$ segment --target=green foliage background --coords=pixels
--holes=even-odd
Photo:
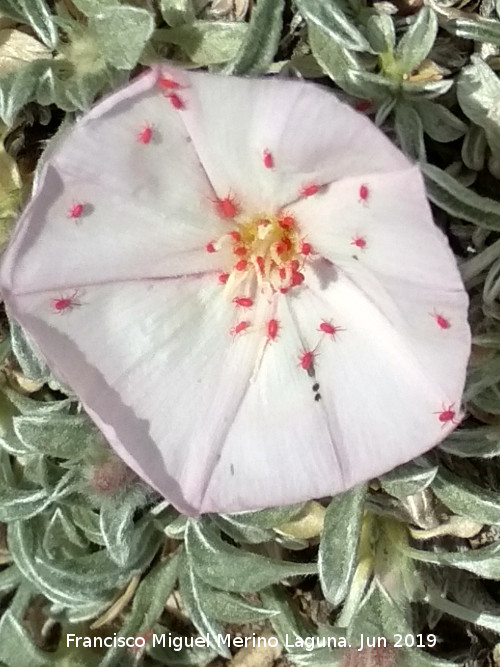
[[[500,170],[500,1],[366,0],[158,0],[0,0],[0,116],[3,122],[0,156],[0,242],[5,242],[20,207],[29,195],[33,172],[47,140],[76,115],[145,66],[162,58],[231,75],[266,74],[316,79],[372,118],[422,168],[437,222],[447,232],[470,295],[474,345],[465,397],[468,420],[438,448],[372,483],[335,498],[261,512],[188,519],[179,515],[117,460],[69,391],[57,384],[17,326],[1,319],[0,357],[0,663],[8,667],[173,665],[390,666],[500,665],[500,465],[500,204],[497,199]],[[185,636],[266,633],[299,645],[255,663],[233,660],[229,650],[185,648],[181,651],[147,645],[146,650],[66,648],[66,635],[127,637],[152,632]],[[396,633],[406,637],[403,648],[359,652],[300,647],[300,637],[347,637],[355,646],[361,634],[393,638]],[[438,639],[434,647],[424,640],[431,633]]]

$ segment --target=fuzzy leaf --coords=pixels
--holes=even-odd
[[[223,628],[207,614],[204,608],[204,600],[201,592],[199,588],[199,580],[195,573],[195,568],[191,559],[187,539],[186,541],[186,554],[181,556],[179,567],[179,587],[181,596],[187,612],[188,616],[198,631],[202,636],[208,635],[211,641],[212,646],[218,646],[219,652],[223,657],[230,658],[231,654],[227,647],[222,644],[217,644],[218,636],[223,634]]]
[[[450,214],[484,228],[499,231],[500,227],[500,204],[494,200],[479,195],[462,185],[454,178],[442,170],[435,166],[426,163],[421,165],[425,178],[428,195],[431,201]]]
[[[8,609],[3,614],[0,620],[0,640],[2,665],[9,667],[48,667],[56,664],[51,655],[43,651],[35,646],[23,625]]]
[[[444,566],[455,567],[471,572],[483,578],[495,580],[500,580],[500,543],[496,542],[485,547],[465,551],[449,552],[439,552],[425,551],[421,549],[407,548],[405,550],[410,557],[420,561]]]
[[[398,65],[398,69],[403,73],[409,73],[413,70],[426,58],[434,44],[438,28],[438,24],[436,16],[433,10],[424,6],[417,15],[415,20],[399,42],[395,50],[395,56]]]
[[[430,137],[439,142],[448,142],[453,141],[462,136],[466,133],[467,127],[464,123],[441,104],[422,99],[415,102],[414,107],[418,113],[422,122],[424,130]]]
[[[30,379],[36,381],[46,381],[50,375],[48,368],[42,359],[40,353],[37,351],[33,342],[28,340],[26,335],[20,326],[12,319],[10,319],[10,330],[12,349],[15,356],[24,374]],[[0,79],[0,100],[2,83]]]
[[[96,38],[97,46],[101,48],[102,53],[108,63],[114,67],[127,70],[131,69],[137,64],[145,44],[151,36],[154,29],[154,20],[149,11],[136,7],[119,5],[108,9],[103,9],[89,20],[89,28]]]
[[[22,576],[18,568],[14,565],[10,565],[10,566],[3,569],[0,573],[0,591],[6,591],[10,589],[15,588],[22,582]]]
[[[492,458],[500,455],[500,430],[496,427],[479,427],[472,429],[461,429],[453,431],[444,442],[440,443],[440,448],[444,451],[455,456],[466,458],[473,457]]]
[[[0,521],[7,522],[31,518],[45,509],[52,501],[44,489],[36,489],[28,490],[7,488],[0,490]]]
[[[338,606],[346,596],[356,565],[356,555],[366,490],[365,485],[361,485],[336,497],[331,501],[326,511],[323,531],[319,551],[318,564],[321,587],[326,598],[332,605]]]
[[[476,171],[480,171],[483,169],[485,160],[487,143],[484,130],[473,123],[471,123],[465,136],[462,147],[461,156],[464,163],[468,168]]]
[[[377,53],[383,53],[392,52],[396,39],[394,24],[390,16],[386,14],[377,14],[369,17],[367,24],[366,31],[368,39],[373,50]]]
[[[399,102],[395,108],[395,128],[399,142],[404,153],[417,161],[424,160],[426,156],[425,149],[423,126],[422,122],[417,112],[413,106],[404,102]]]
[[[381,485],[384,490],[391,495],[400,499],[404,499],[408,496],[413,495],[422,491],[432,482],[438,470],[438,466],[430,465],[428,461],[421,456],[419,459],[411,461],[403,465],[388,473],[381,478]]]
[[[53,19],[45,1],[43,0],[0,0],[0,12],[12,17],[30,26],[48,48],[54,49],[58,43],[57,31]]]
[[[430,591],[426,597],[429,604],[445,613],[467,622],[479,625],[480,626],[492,630],[496,633],[500,633],[500,616],[477,610],[452,602],[444,597],[436,591]]]
[[[248,30],[241,46],[233,61],[227,68],[226,73],[236,75],[253,74],[266,72],[273,60],[278,48],[283,24],[283,18],[284,0],[259,0],[252,11]]]
[[[349,50],[372,52],[371,48],[368,42],[361,32],[356,28],[354,22],[350,20],[342,10],[338,2],[332,2],[329,0],[296,0],[297,7],[302,15],[306,20],[309,26],[316,26],[329,36],[332,41]]]
[[[130,495],[117,495],[119,496],[105,497],[101,505],[100,518],[100,524],[101,530],[110,558],[121,567],[125,566],[130,558],[130,554],[132,535],[134,528],[133,517],[137,506],[135,502],[129,502]]]
[[[454,18],[444,23],[443,26],[447,31],[460,38],[497,45],[500,45],[500,23],[496,20],[481,17],[475,14],[468,18],[465,14],[459,18]]]
[[[86,415],[45,414],[33,416],[21,415],[14,417],[13,421],[15,433],[24,445],[33,452],[43,453],[49,456],[68,459],[79,459],[97,445],[96,444],[101,437]]]
[[[197,574],[208,584],[218,589],[234,592],[254,592],[279,581],[292,576],[314,574],[317,570],[315,564],[297,564],[284,561],[278,561],[233,547],[223,541],[217,534],[213,527],[204,520],[197,521],[191,520],[186,528],[185,544]]]
[[[243,42],[248,31],[248,24],[225,21],[200,21],[170,29],[164,29],[156,31],[153,37],[153,42],[178,45],[183,49],[192,62],[203,66],[227,62],[236,56]]]
[[[470,518],[481,523],[500,525],[500,503],[498,492],[488,491],[464,478],[459,477],[445,469],[441,468],[432,484],[432,489],[439,499],[453,512],[459,515]]]
[[[176,27],[183,24],[193,22],[195,19],[195,12],[193,0],[160,0],[160,11],[166,23],[172,27]]]

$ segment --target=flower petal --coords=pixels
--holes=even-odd
[[[208,256],[204,249],[206,243],[227,230],[212,210],[213,192],[177,112],[172,109],[156,89],[156,75],[149,74],[108,98],[77,124],[51,152],[37,181],[38,196],[34,198],[21,217],[3,267],[3,281],[15,284],[18,292],[35,290],[40,284],[55,289],[128,279],[192,274],[221,268],[221,256]],[[151,140],[146,146],[137,140],[137,134],[147,121],[154,128]]]
[[[449,397],[461,396],[464,380],[466,363],[470,350],[470,334],[467,318],[468,298],[446,238],[433,222],[419,170],[415,167],[398,173],[371,175],[364,180],[370,183],[370,199],[367,206],[356,201],[360,179],[348,179],[332,184],[325,195],[324,206],[313,200],[298,203],[291,208],[299,221],[307,239],[319,254],[330,261],[362,291],[412,346],[414,353],[427,372]],[[357,234],[366,239],[366,246],[362,250],[353,246],[352,239]],[[438,315],[443,318],[444,327],[439,326]],[[373,323],[369,320],[369,327],[378,335]],[[394,196],[394,191],[404,193],[400,198]]]
[[[408,166],[408,161],[369,120],[338,100],[328,91],[314,84],[277,78],[261,80],[216,76],[205,73],[193,72],[185,75],[189,83],[185,91],[186,106],[182,117],[210,180],[219,197],[231,192],[246,206],[256,211],[275,210],[297,199],[301,189],[312,184],[322,185],[338,178],[366,174],[367,164],[372,172],[392,171]],[[266,154],[272,157],[272,168],[266,168]]]
[[[275,317],[279,323],[279,336],[273,341],[268,343],[263,351],[259,369],[249,386],[226,438],[219,460],[213,470],[201,508],[201,512],[236,511],[288,504],[337,493],[345,488],[343,462],[337,455],[337,438],[343,435],[324,415],[324,408],[314,400],[313,379],[299,366],[298,355],[302,349],[312,346],[317,334],[313,331],[308,340],[297,327],[296,320],[286,298],[277,299]]]
[[[53,312],[49,306],[50,300],[46,294],[24,295],[10,299],[12,314],[36,341],[58,378],[73,388],[117,451],[132,468],[184,512],[197,514],[206,483],[246,389],[257,353],[258,338],[253,335],[241,335],[234,341],[229,332],[235,315],[220,287],[200,278],[184,278],[171,280],[90,287],[78,296],[79,304],[67,312]]]
[[[413,343],[391,318],[343,273],[330,266],[323,272],[310,272],[307,279],[308,290],[303,297],[292,301],[293,310],[302,332],[311,336],[323,318],[328,318],[341,329],[334,337],[318,332],[317,361],[315,365],[315,377],[319,385],[323,417],[330,423],[338,456],[344,467],[343,482],[346,488],[387,471],[432,448],[455,427],[457,420],[440,421],[438,412],[453,403],[458,414],[465,373],[466,350],[455,345],[456,364],[460,369],[460,378],[455,373],[454,386],[445,382],[452,393],[447,393],[440,380],[448,369],[447,362],[442,363],[436,354],[437,372],[423,363]],[[443,354],[450,342],[443,340],[440,347]]]

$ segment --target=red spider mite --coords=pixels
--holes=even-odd
[[[247,321],[240,321],[240,322],[235,325],[235,326],[231,328],[230,333],[234,336],[239,334],[246,330],[249,326],[251,324]]]
[[[370,100],[360,100],[355,103],[354,107],[357,111],[362,112],[368,110],[372,105],[372,104]]]
[[[137,141],[143,144],[147,144],[151,141],[153,133],[153,128],[151,124],[147,124],[137,133]]]
[[[448,319],[447,319],[442,315],[438,313],[431,313],[431,315],[440,329],[446,329],[450,328],[451,325]]]
[[[263,152],[263,163],[266,169],[272,169],[274,166],[274,161],[273,157],[271,153],[267,148]]]
[[[446,423],[451,422],[454,424],[456,423],[454,420],[456,412],[452,409],[454,406],[454,402],[446,408],[444,404],[442,410],[432,413],[438,415],[439,421],[443,423],[443,427]]]
[[[231,301],[237,305],[242,307],[247,308],[251,307],[253,304],[253,299],[249,297],[236,297]]]
[[[319,331],[328,335],[330,335],[334,337],[336,333],[343,330],[342,328],[334,325],[324,320],[320,323],[319,327]]]
[[[299,366],[303,369],[309,372],[313,370],[314,366],[314,361],[316,354],[315,350],[305,351],[301,352],[299,356]]]
[[[351,245],[353,245],[363,250],[366,246],[366,242],[365,238],[357,236],[356,236],[351,240]]]
[[[243,259],[241,259],[234,265],[234,269],[238,271],[244,271],[247,267],[247,261]]]
[[[67,214],[70,219],[76,219],[80,217],[83,213],[84,209],[84,205],[81,203],[74,203],[69,209]]]
[[[185,109],[185,105],[184,102],[180,96],[175,93],[170,93],[166,95],[166,97],[169,101],[172,107],[177,110],[181,110]]]
[[[310,254],[312,251],[312,246],[308,242],[302,241],[300,245],[300,253],[306,256]]]
[[[295,219],[290,215],[285,215],[287,216],[284,216],[278,220],[278,225],[283,229],[289,229],[293,227],[295,223]]]
[[[70,297],[63,297],[55,298],[51,299],[51,304],[54,312],[58,313],[62,313],[66,311],[72,311],[73,307],[82,305],[75,299],[77,293],[76,289]]]
[[[366,205],[369,195],[369,190],[367,185],[365,184],[361,184],[359,188],[359,201],[365,203]]]
[[[216,249],[212,240],[205,245],[205,249],[208,253],[212,253],[216,252]]]
[[[316,184],[310,184],[302,187],[300,193],[301,197],[307,197],[315,195],[319,190],[319,186]]]
[[[239,209],[238,203],[233,196],[229,195],[227,197],[220,199],[211,200],[215,207],[217,213],[221,218],[228,219],[234,218],[237,214]]]
[[[225,284],[227,281],[229,277],[229,274],[225,272],[224,273],[220,273],[218,276],[218,280],[219,284]]]
[[[304,281],[305,277],[303,273],[297,271],[293,271],[292,273],[291,280],[291,286],[296,286],[300,285]]]
[[[278,333],[279,329],[279,324],[277,320],[275,319],[270,319],[266,324],[266,328],[267,338],[270,340],[274,340],[276,337]]]
[[[164,90],[175,90],[181,88],[180,84],[176,81],[170,78],[166,77],[159,77],[157,81],[157,85]]]

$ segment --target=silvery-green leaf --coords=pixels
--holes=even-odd
[[[418,99],[434,99],[448,92],[453,86],[453,80],[444,80],[432,81],[409,81],[403,80],[400,85],[403,96],[412,102]]]
[[[497,492],[489,491],[471,482],[467,479],[460,477],[441,467],[432,484],[432,488],[437,497],[454,513],[472,519],[481,523],[500,525],[500,498]]]
[[[15,434],[27,448],[49,456],[68,459],[79,459],[95,447],[101,438],[98,432],[86,415],[66,415],[53,413],[40,415],[21,415],[14,417],[13,421]]]
[[[321,587],[326,598],[334,606],[338,606],[346,596],[356,565],[357,548],[366,491],[366,485],[360,485],[351,490],[336,497],[330,503],[325,514],[324,527],[321,539],[318,558],[318,564]]]
[[[57,664],[53,656],[35,646],[30,637],[22,622],[15,617],[8,608],[2,615],[0,619],[0,635],[1,657],[2,665],[9,667],[47,667]]]
[[[496,427],[487,427],[485,426],[472,429],[461,429],[453,431],[439,446],[444,451],[455,456],[466,458],[473,457],[490,458],[500,456],[500,430]]]
[[[69,558],[82,554],[82,550],[88,546],[88,542],[79,532],[70,518],[66,510],[61,508],[56,508],[53,513],[47,525],[43,539],[43,547],[46,553],[52,557],[56,557],[60,553]]]
[[[7,396],[9,400],[17,409],[22,415],[39,415],[56,412],[67,412],[71,407],[72,403],[71,399],[43,401],[44,400],[35,400],[12,389],[8,386],[4,386],[1,391]]]
[[[500,24],[498,20],[485,18],[481,17],[474,13],[469,17],[464,14],[458,18],[453,18],[443,23],[443,27],[452,34],[463,39],[467,39],[475,41],[488,43],[496,45],[500,45]]]
[[[436,590],[429,590],[426,597],[428,604],[448,614],[464,621],[484,627],[494,631],[496,633],[500,633],[500,616],[479,610],[475,610],[457,603],[451,601],[446,598]]]
[[[461,157],[464,163],[467,167],[476,171],[481,171],[484,166],[487,142],[485,133],[483,129],[472,122],[469,126],[462,145]]]
[[[409,462],[398,467],[392,471],[384,475],[380,480],[382,488],[391,495],[398,498],[403,499],[410,495],[413,495],[422,491],[432,482],[438,470],[438,466],[430,464],[425,458],[421,457],[417,459]]]
[[[315,564],[297,564],[284,561],[278,561],[233,547],[222,540],[215,529],[205,520],[190,520],[187,527],[185,537],[185,545],[188,550],[197,574],[207,583],[216,588],[233,592],[254,592],[288,577],[315,573],[317,569]]]
[[[278,613],[273,609],[262,606],[258,606],[233,593],[216,589],[208,585],[201,579],[197,577],[196,584],[203,608],[208,617],[226,623],[252,623],[261,621],[272,617]]]
[[[327,32],[319,26],[310,23],[308,30],[309,42],[313,54],[323,71],[334,81],[340,86],[345,89],[345,85],[350,71],[362,68],[356,56],[347,49],[341,46],[331,38]],[[360,95],[365,99],[364,93]]]
[[[396,104],[395,111],[395,129],[401,147],[404,153],[409,157],[417,161],[425,161],[426,157],[423,126],[421,119],[414,106],[405,102],[401,101]]]
[[[434,44],[438,28],[438,24],[436,16],[433,10],[428,7],[424,6],[419,11],[415,19],[399,42],[395,50],[395,56],[398,67],[402,73],[410,73],[426,58]]]
[[[377,53],[382,53],[391,52],[395,45],[396,39],[394,24],[390,16],[386,14],[376,14],[369,17],[366,27],[366,35],[373,50]]]
[[[72,521],[84,534],[88,540],[101,546],[105,545],[104,539],[101,532],[99,514],[86,506],[80,506],[75,501],[66,507],[66,508],[70,515]]]
[[[207,614],[204,608],[204,600],[198,585],[199,579],[195,572],[195,567],[191,555],[187,539],[186,542],[186,554],[181,555],[179,566],[179,591],[188,616],[198,631],[202,636],[208,635],[212,646],[218,650],[219,654],[226,658],[230,658],[231,654],[228,648],[221,643],[218,645],[217,640],[219,636],[224,634],[222,626]]]
[[[442,105],[425,99],[415,101],[414,106],[419,115],[426,133],[435,140],[441,142],[448,142],[453,141],[464,135],[467,130],[467,126],[458,118]]]
[[[252,10],[249,26],[242,43],[234,59],[227,68],[226,73],[236,75],[265,73],[272,62],[277,51],[283,25],[283,18],[284,0],[259,0]]]
[[[477,124],[482,126],[485,119],[492,108],[500,106],[500,82],[491,68],[482,59],[477,56],[472,56],[470,65],[464,68],[461,72],[457,82],[457,96],[462,108],[469,118]]]
[[[275,528],[286,522],[290,521],[298,515],[304,507],[303,503],[283,507],[271,508],[253,512],[241,512],[222,516],[227,519],[236,522],[241,525],[253,526],[266,529],[270,529]]]
[[[193,0],[160,0],[160,11],[166,23],[172,27],[176,27],[180,25],[193,22],[195,19],[195,10]]]
[[[256,544],[273,540],[273,535],[272,531],[251,525],[251,524],[240,523],[230,515],[213,515],[211,518],[214,524],[235,541],[241,543]]]
[[[427,193],[431,201],[450,214],[484,228],[500,231],[500,204],[494,200],[479,195],[461,185],[458,181],[436,166],[425,163],[420,165],[425,178]]]
[[[171,594],[177,580],[179,556],[175,553],[157,563],[147,575],[141,581],[134,595],[131,612],[127,615],[118,636],[125,637],[133,636],[154,628],[164,609],[167,600]],[[128,653],[127,648],[113,647],[100,662],[100,667],[122,667]]]
[[[44,489],[37,489],[27,490],[11,488],[5,488],[0,490],[0,521],[7,522],[28,519],[42,512],[52,501]]]
[[[109,64],[118,69],[132,69],[137,63],[146,43],[151,36],[154,29],[154,20],[152,14],[147,10],[137,7],[122,5],[104,9],[89,19],[89,29],[95,37],[97,45],[101,50],[104,57]]]
[[[56,47],[58,39],[57,32],[52,16],[45,0],[0,0],[0,12],[16,19],[30,26],[37,35],[44,43],[48,47],[52,49]]]
[[[372,52],[371,48],[368,42],[362,33],[355,27],[355,23],[349,19],[341,8],[340,3],[329,0],[296,0],[297,7],[302,15],[306,20],[309,27],[314,26],[320,28],[322,32],[329,36],[330,40],[349,50]]]
[[[396,97],[389,97],[379,104],[376,112],[374,121],[377,126],[380,127],[384,124],[387,119],[392,112],[397,102]]]
[[[22,576],[17,566],[13,564],[3,569],[0,573],[0,591],[3,592],[17,587],[22,581]]]
[[[42,359],[32,340],[28,341],[26,334],[22,329],[12,318],[10,321],[10,329],[12,348],[14,354],[25,376],[32,380],[39,381],[44,381],[49,377],[50,373],[46,364]],[[2,81],[0,78],[0,96],[1,98]]]
[[[410,557],[416,560],[443,566],[456,567],[473,573],[483,578],[495,580],[500,580],[500,543],[496,542],[485,547],[464,551],[450,552],[436,552],[406,547],[405,551]]]
[[[293,641],[298,638],[302,639],[315,634],[312,624],[308,623],[296,612],[282,588],[278,586],[273,586],[262,590],[259,594],[263,604],[269,609],[273,609],[276,613],[270,620],[272,627],[282,644],[285,644],[287,635]]]
[[[104,605],[109,602],[110,595],[106,596],[102,582],[89,580],[75,584],[70,573],[56,568],[50,568],[37,554],[37,528],[41,525],[37,523],[35,518],[24,522],[16,521],[8,524],[8,544],[10,553],[15,563],[25,578],[35,586],[36,590],[42,593],[50,600],[63,606],[75,609],[82,606],[95,605]],[[70,560],[65,565],[73,570],[73,564]],[[116,571],[113,584],[117,584],[118,579]],[[111,584],[107,590],[113,589]]]
[[[228,21],[207,21],[199,20],[192,23],[174,28],[157,30],[154,34],[152,40],[153,44],[174,44],[180,46],[193,63],[203,66],[224,63],[234,58],[244,42],[248,29],[248,24]]]
[[[131,534],[133,530],[133,515],[135,510],[135,506],[125,503],[116,502],[117,498],[112,497],[103,499],[100,514],[100,520],[101,530],[110,558],[123,568],[129,559]]]

